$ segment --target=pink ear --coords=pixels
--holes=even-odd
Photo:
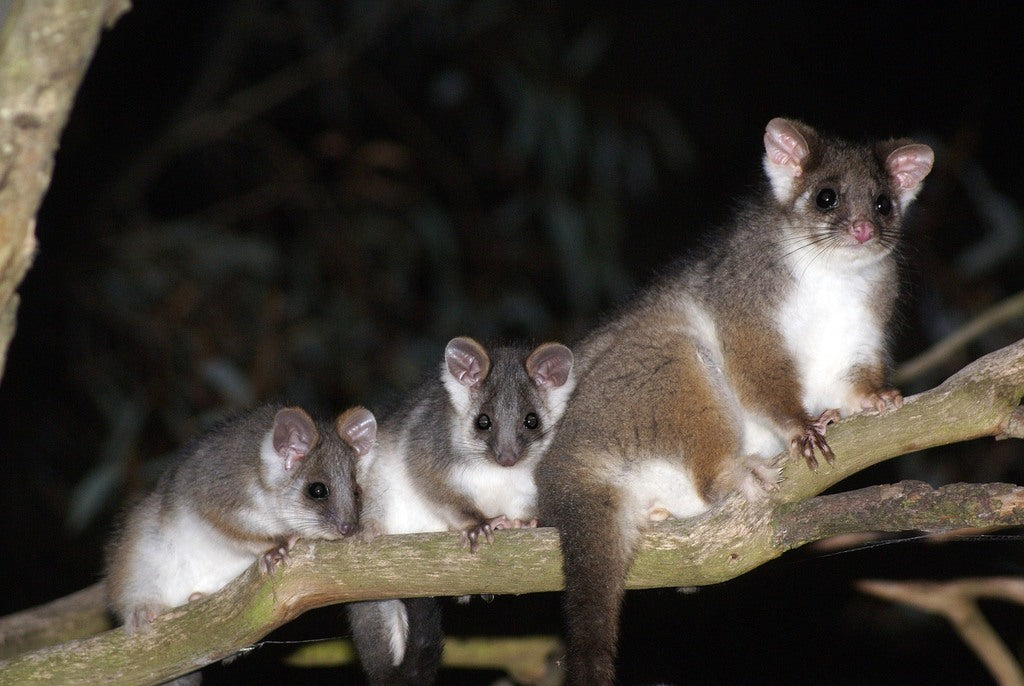
[[[525,362],[527,373],[537,386],[544,388],[557,388],[563,386],[567,381],[573,365],[574,360],[572,352],[566,346],[555,343],[545,343],[532,352]]]
[[[932,168],[934,161],[934,153],[929,146],[921,144],[911,144],[900,147],[888,155],[885,165],[890,176],[900,188],[908,190],[916,188],[928,174]]]
[[[274,449],[280,457],[284,459],[284,468],[289,471],[295,463],[306,456],[318,439],[318,433],[310,416],[302,408],[295,407],[291,408],[283,408],[277,412],[274,421],[272,440]]]
[[[782,118],[774,118],[768,123],[764,137],[764,144],[766,152],[766,157],[773,165],[787,169],[792,176],[800,176],[803,170],[802,166],[810,151],[807,141],[791,122]]]
[[[453,339],[446,345],[445,356],[447,368],[450,374],[462,384],[468,387],[473,387],[479,385],[486,378],[490,365],[489,359],[483,347],[473,339],[468,337],[458,337]]]
[[[357,456],[362,456],[369,452],[375,442],[377,431],[377,424],[373,414],[364,408],[360,407],[354,407],[341,414],[336,421],[336,430],[341,438],[356,452]]]

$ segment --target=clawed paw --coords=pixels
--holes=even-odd
[[[493,539],[493,531],[491,526],[486,521],[463,531],[461,537],[461,541],[464,548],[468,545],[471,552],[476,553],[479,547],[479,541],[482,536],[489,544]]]
[[[278,564],[287,564],[290,558],[287,550],[283,545],[281,547],[268,551],[261,556],[259,563],[260,572],[263,574],[270,574]]]
[[[770,463],[757,456],[748,456],[740,461],[737,489],[748,502],[756,502],[762,499],[770,493],[778,489],[781,478],[781,468],[774,461]]]
[[[287,564],[290,560],[289,552],[297,541],[297,537],[292,537],[285,542],[263,554],[259,559],[259,569],[262,574],[270,574],[278,564]]]
[[[508,520],[506,517],[502,516],[491,520],[490,522],[492,530],[511,529],[534,528],[538,527],[538,519],[534,518],[529,520],[517,519]]]
[[[129,634],[145,634],[152,630],[152,624],[156,617],[167,609],[164,605],[152,603],[147,603],[135,607],[125,616],[124,629]]]
[[[481,537],[488,543],[493,542],[493,531],[498,529],[517,528],[512,521],[503,516],[499,516],[479,523],[478,524],[463,531],[461,537],[463,547],[468,546],[471,552],[475,553],[479,547]]]
[[[888,388],[861,395],[858,399],[857,405],[861,411],[874,411],[879,414],[883,414],[890,410],[899,409],[903,404],[903,397],[899,390],[892,388]]]
[[[835,460],[834,453],[826,441],[825,436],[826,427],[839,420],[840,415],[837,409],[829,409],[822,413],[817,419],[805,421],[801,432],[792,438],[790,442],[790,453],[795,456],[802,456],[810,469],[816,470],[818,466],[816,453],[820,453],[829,465],[833,464]]]
[[[351,538],[357,538],[364,542],[369,543],[383,534],[382,526],[375,521],[367,521],[362,523],[357,531],[357,535]]]

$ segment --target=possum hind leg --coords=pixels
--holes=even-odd
[[[586,379],[581,379],[551,448],[538,467],[537,478],[541,523],[559,528],[565,581],[564,603],[567,628],[567,684],[612,685],[620,609],[627,577],[642,527],[652,518],[695,516],[739,486],[736,467],[741,441],[738,413],[732,397],[692,340],[667,335],[659,340],[628,341],[594,362]],[[625,357],[641,370],[626,374],[621,369]]]

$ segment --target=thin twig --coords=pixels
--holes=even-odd
[[[1024,686],[1024,672],[1020,664],[980,611],[976,600],[983,598],[998,599],[1024,605],[1024,578],[998,577],[986,579],[969,579],[944,582],[906,582],[871,580],[860,581],[856,585],[859,590],[880,598],[946,617],[963,640],[975,653],[1001,686]]]
[[[959,352],[971,342],[992,329],[1012,320],[1024,317],[1024,292],[1021,292],[987,309],[960,328],[919,355],[901,364],[894,373],[894,383],[900,386],[938,367]]]

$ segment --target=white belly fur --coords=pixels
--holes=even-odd
[[[653,519],[663,519],[667,516],[682,518],[694,516],[708,510],[708,505],[698,494],[688,471],[677,466],[676,462],[658,458],[649,458],[641,461],[622,476],[620,483],[631,498],[628,506],[635,521],[645,521]]]
[[[125,588],[128,604],[156,602],[171,607],[185,604],[193,593],[209,594],[217,591],[240,574],[256,560],[257,556],[234,545],[209,524],[190,511],[178,511],[166,524],[160,525],[150,517],[140,528],[136,557]]]
[[[529,520],[537,517],[536,498],[536,487],[533,476],[534,460],[509,467],[503,467],[491,461],[481,461],[458,467],[452,470],[452,480],[454,487],[471,500],[484,515],[488,519],[504,515],[509,519]]]

